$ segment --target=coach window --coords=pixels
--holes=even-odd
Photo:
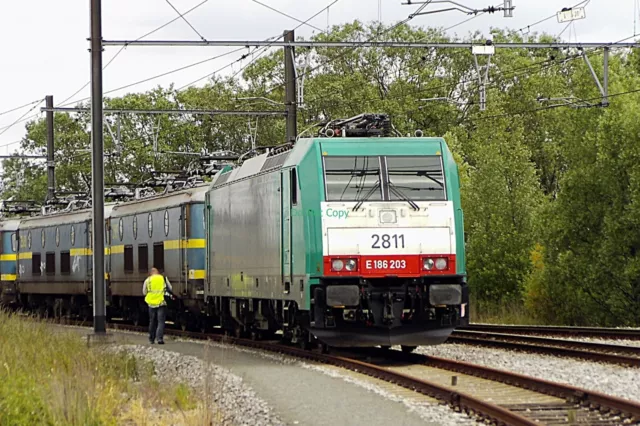
[[[160,243],[153,243],[153,266],[158,269],[162,272],[164,271],[164,245],[161,241]]]
[[[119,221],[119,227],[118,229],[120,242],[121,241],[123,240],[123,218],[120,218]]]
[[[131,245],[127,245],[125,246],[124,247],[124,271],[128,273],[132,273],[134,270],[133,248],[133,246]]]
[[[41,273],[41,254],[39,253],[32,253],[32,274],[35,274],[40,275]]]
[[[71,227],[70,234],[70,239],[71,245],[72,247],[75,243],[75,227],[73,224]]]
[[[55,275],[56,269],[55,261],[56,259],[55,252],[46,252],[46,262],[45,266],[46,274],[49,275]]]
[[[148,244],[140,244],[138,247],[138,271],[141,272],[148,272],[149,266]]]
[[[168,236],[169,230],[169,214],[168,210],[165,210],[164,215],[164,228],[165,236]]]
[[[32,243],[31,231],[28,231],[27,236],[27,243],[28,249],[31,249]]]
[[[153,218],[151,213],[149,213],[148,216],[148,233],[150,238],[152,237],[153,231]]]
[[[292,168],[290,172],[291,190],[291,195],[292,205],[297,205],[298,200],[298,191],[297,176],[296,169]]]
[[[56,227],[55,239],[56,245],[57,246],[59,246],[60,238],[60,232],[59,227]]]
[[[64,251],[60,253],[60,258],[61,274],[70,274],[71,270],[71,266],[70,253],[69,251]]]
[[[137,239],[137,233],[138,227],[137,216],[134,216],[133,219],[133,223],[132,227],[133,235],[134,239]]]
[[[18,237],[16,232],[13,232],[11,236],[11,240],[12,250],[13,252],[17,252],[19,250],[18,241]]]
[[[44,248],[45,247],[46,237],[45,229],[44,228],[41,232],[41,238],[42,248]]]
[[[370,201],[378,201],[382,200],[382,192],[380,182],[380,162],[379,157],[369,156],[324,156],[324,164],[326,195],[326,201],[360,201],[366,199]]]

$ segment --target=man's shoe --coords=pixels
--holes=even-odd
[[[164,341],[158,341],[159,346],[160,345],[163,345],[164,343]]]
[[[156,343],[152,340],[148,341],[151,343],[149,344],[153,344]]]

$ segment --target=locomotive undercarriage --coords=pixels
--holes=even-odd
[[[443,343],[454,329],[468,324],[468,288],[461,277],[452,277],[404,279],[390,278],[382,279],[326,280],[313,289],[311,332],[319,339],[332,346],[346,347],[379,345],[384,346],[403,345],[407,350],[420,345],[430,345]]]
[[[220,297],[210,297],[206,300],[179,299],[169,302],[167,319],[183,329],[206,331],[217,328],[237,337],[272,338],[281,333],[283,340],[308,348],[313,342],[326,346],[347,347],[380,345],[385,346],[401,345],[406,351],[418,346],[444,343],[455,327],[468,325],[468,288],[462,277],[452,277],[404,279],[340,279],[323,280],[312,288],[311,311],[301,310],[295,301]],[[74,296],[40,295],[20,295],[20,306],[45,317],[90,319],[92,315],[91,294]],[[109,301],[107,309],[108,320],[121,319],[140,325],[148,325],[148,310],[141,297],[108,296]]]

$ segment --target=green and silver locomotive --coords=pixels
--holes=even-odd
[[[384,115],[361,115],[352,119],[329,123],[316,138],[299,139],[295,144],[283,146],[249,159],[237,168],[227,167],[216,175],[206,196],[205,217],[207,254],[205,295],[209,306],[209,316],[220,319],[222,328],[235,329],[237,334],[271,334],[281,330],[286,337],[305,346],[317,339],[327,346],[380,346],[402,345],[407,351],[417,346],[443,343],[455,327],[468,325],[468,288],[466,283],[463,217],[460,201],[458,168],[444,140],[440,138],[406,137],[386,137],[390,124]]]

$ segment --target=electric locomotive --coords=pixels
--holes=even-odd
[[[456,326],[468,325],[468,288],[466,282],[462,211],[460,203],[458,168],[445,142],[442,138],[389,137],[390,123],[386,116],[369,114],[327,124],[319,137],[301,139],[245,161],[240,167],[223,169],[214,179],[206,196],[207,280],[205,291],[211,316],[220,317],[222,327],[235,329],[237,335],[283,331],[286,338],[305,346],[317,340],[328,346],[383,346],[400,345],[408,352],[417,346],[443,343]]]

